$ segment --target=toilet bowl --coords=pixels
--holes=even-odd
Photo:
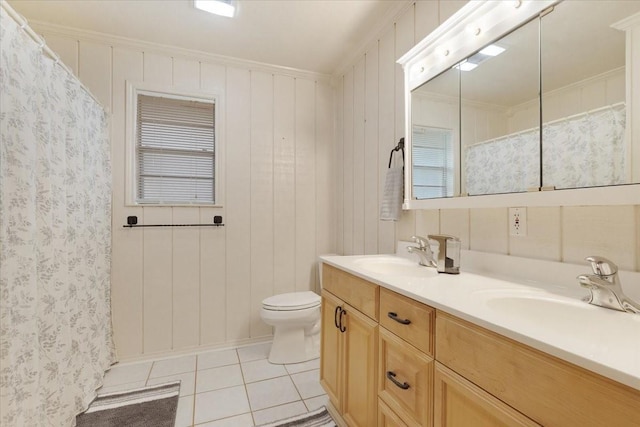
[[[304,362],[319,357],[320,347],[320,308],[321,298],[312,291],[279,294],[268,298],[262,301],[261,318],[265,323],[274,327],[274,336],[268,360],[275,364],[287,364]]]

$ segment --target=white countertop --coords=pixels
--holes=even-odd
[[[462,271],[459,275],[435,274],[435,270],[411,262],[406,274],[399,273],[400,268],[392,274],[382,274],[366,267],[361,260],[379,258],[381,262],[399,260],[400,267],[408,260],[388,255],[346,256],[320,256],[321,261],[406,296],[584,368],[634,388],[640,390],[640,315],[616,311],[594,306],[580,300],[584,292],[575,281],[567,287],[499,278]]]

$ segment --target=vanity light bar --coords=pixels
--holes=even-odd
[[[490,44],[478,52],[480,53],[489,56],[497,56],[504,52],[506,49],[497,45],[493,44]]]
[[[453,68],[458,69],[462,71],[470,71],[474,69],[478,66],[478,64],[470,62],[465,60],[465,61],[458,64]]]

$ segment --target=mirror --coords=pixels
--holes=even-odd
[[[413,183],[412,188],[412,193],[415,199],[423,199],[449,197],[459,194],[460,140],[459,136],[460,124],[459,106],[460,100],[460,71],[455,68],[451,68],[415,90],[412,95],[412,143],[411,150]]]
[[[554,5],[554,10],[548,13],[544,9],[554,2],[525,1],[517,3],[521,18],[507,17],[506,2],[496,2],[492,6],[470,5],[446,30],[436,31],[400,60],[405,66],[405,83],[410,93],[407,132],[411,132],[411,171],[407,178],[411,185],[411,200],[470,195],[490,195],[554,189],[568,189],[640,183],[640,149],[634,146],[630,124],[638,121],[637,112],[630,121],[630,80],[640,78],[637,70],[633,73],[624,66],[633,56],[635,63],[640,63],[640,54],[625,48],[625,37],[630,37],[617,22],[640,12],[640,1],[565,1]],[[473,36],[468,34],[470,26],[483,20],[495,19],[496,23],[484,34],[478,29]],[[441,57],[455,42],[463,46],[445,60]],[[506,49],[497,55],[482,51],[488,46]],[[467,49],[462,61],[455,65],[455,56]],[[445,72],[426,68],[431,64]],[[634,29],[640,31],[637,18]],[[452,98],[458,93],[458,103]]]
[[[543,163],[543,186],[556,189],[590,187],[640,182],[632,178],[629,161],[633,152],[626,124],[625,45],[625,32],[611,26],[617,22],[640,11],[640,1],[566,1],[557,5],[553,12],[541,17],[542,95],[543,137],[542,141]]]
[[[521,192],[540,187],[540,176],[539,125],[540,121],[539,90],[539,20],[533,20],[467,58],[461,65],[461,115],[463,192],[472,195]]]

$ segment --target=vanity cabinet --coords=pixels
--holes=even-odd
[[[323,265],[323,273],[320,382],[327,393],[331,403],[346,424],[351,427],[369,427],[377,424],[377,395],[376,372],[378,353],[378,324],[377,319],[379,296],[379,286],[327,265]]]
[[[438,364],[436,368],[436,426],[465,426],[471,424],[454,422],[446,417],[457,407],[485,408],[487,414],[495,414],[495,397],[544,427],[597,427],[608,426],[625,427],[640,426],[640,391],[616,382],[561,360],[438,310],[436,318],[436,352]],[[510,425],[537,425],[533,424],[505,424]]]
[[[640,391],[612,380],[449,314],[323,263],[321,354],[321,383],[329,396],[331,413],[341,427],[473,427],[477,426],[506,427],[635,427],[640,426]]]

